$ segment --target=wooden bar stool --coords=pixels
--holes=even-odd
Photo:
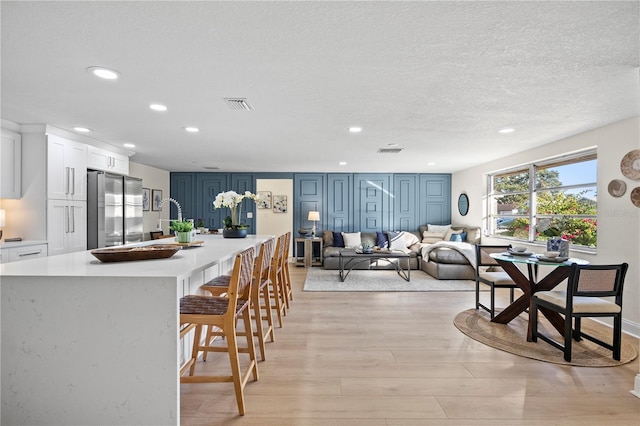
[[[286,234],[284,234],[278,238],[271,264],[270,273],[271,296],[272,302],[270,305],[270,309],[275,309],[278,319],[279,327],[282,328],[283,324],[283,316],[286,316],[286,305],[285,298],[286,293],[283,279],[282,260],[284,253]]]
[[[181,383],[233,382],[235,391],[239,414],[244,415],[245,411],[244,388],[251,374],[255,382],[259,378],[253,341],[252,322],[249,308],[253,266],[255,258],[255,249],[252,247],[243,251],[236,256],[226,297],[191,295],[186,296],[180,299],[180,321],[183,330],[195,328],[192,356],[180,369]],[[228,352],[232,376],[194,375],[198,355],[200,351]],[[206,343],[201,346],[201,335],[203,326],[213,326],[219,328],[224,334],[227,348],[210,346]],[[243,318],[247,347],[238,347],[236,326],[239,317]],[[249,364],[244,372],[240,370],[239,353],[249,353]],[[183,376],[188,368],[189,376]],[[184,337],[185,331],[181,331],[180,335]]]
[[[284,255],[282,261],[282,269],[284,286],[286,290],[285,294],[286,294],[285,300],[287,309],[290,309],[290,301],[293,301],[293,294],[290,274],[289,265],[289,253],[292,236],[291,230],[284,235],[286,235],[285,242]]]
[[[269,308],[270,298],[269,283],[270,285],[270,268],[274,250],[275,242],[273,238],[261,244],[258,256],[254,264],[250,300],[256,327],[256,331],[254,331],[254,336],[258,337],[262,362],[266,359],[266,353],[265,343],[269,337],[273,343],[274,339],[275,341],[272,312]],[[224,296],[227,292],[231,277],[229,274],[216,277],[203,285],[199,288],[213,296]],[[207,345],[209,345],[215,337],[224,335],[221,331],[216,331],[213,327],[209,327],[206,336]],[[267,312],[263,317],[262,313],[263,309]],[[265,327],[263,321],[267,320],[267,326]],[[206,360],[206,351],[202,358]],[[238,335],[243,335],[243,333],[238,333]]]

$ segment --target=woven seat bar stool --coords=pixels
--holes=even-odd
[[[269,310],[270,296],[269,286],[270,282],[269,273],[275,245],[275,239],[272,238],[261,244],[258,256],[254,264],[250,298],[251,308],[256,329],[253,333],[258,339],[261,357],[262,362],[266,359],[266,351],[265,344],[268,338],[273,342],[275,338],[273,330],[273,316],[270,308]],[[200,289],[214,296],[221,296],[227,293],[231,277],[230,275],[223,275],[214,278],[200,287]],[[209,327],[206,336],[206,341],[209,345],[215,337],[224,335],[223,333],[214,329],[214,327]],[[206,351],[203,355],[203,359],[206,360]],[[264,320],[268,321],[266,327],[263,322]],[[262,316],[263,309],[267,312]],[[238,335],[243,335],[243,333],[238,333]]]
[[[192,383],[233,382],[235,391],[239,414],[244,416],[245,410],[244,388],[250,377],[256,382],[259,378],[252,329],[252,324],[249,306],[249,298],[251,287],[253,266],[255,258],[255,249],[251,247],[236,255],[232,273],[226,297],[218,297],[194,295],[189,295],[180,299],[180,321],[183,330],[195,328],[193,348],[191,357],[180,369],[180,383]],[[228,352],[231,369],[231,376],[204,375],[194,375],[198,354],[203,351]],[[202,345],[201,335],[203,326],[214,326],[220,329],[224,333],[226,348]],[[247,346],[238,348],[236,325],[241,316],[243,320]],[[245,371],[241,371],[239,359],[239,353],[248,353],[249,361]],[[181,338],[187,332],[180,331]],[[185,375],[188,369],[189,375]]]
[[[283,234],[278,238],[271,263],[270,274],[271,295],[272,303],[270,304],[270,308],[275,310],[277,315],[279,327],[283,328],[283,316],[286,316],[285,290],[284,286],[282,266],[282,258],[285,254],[284,253],[286,234]]]

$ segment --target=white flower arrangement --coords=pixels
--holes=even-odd
[[[225,227],[229,228],[238,229],[246,228],[249,226],[240,223],[242,201],[246,198],[254,201],[255,202],[259,201],[259,196],[248,191],[245,191],[244,194],[239,194],[234,191],[225,191],[227,192],[222,192],[216,195],[213,205],[216,209],[225,207],[231,209],[230,221],[230,225],[226,219],[225,222]]]

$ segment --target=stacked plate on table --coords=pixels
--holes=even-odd
[[[529,257],[533,255],[533,253],[528,251],[518,251],[510,248],[509,250],[508,248],[508,254],[516,256]]]
[[[561,263],[569,259],[568,257],[559,257],[561,256],[551,257],[546,256],[543,254],[539,254],[535,256],[539,261],[557,263]]]

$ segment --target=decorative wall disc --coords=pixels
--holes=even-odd
[[[631,191],[630,196],[631,201],[636,207],[640,207],[640,187],[636,187]]]
[[[620,197],[624,195],[626,191],[627,187],[625,182],[621,180],[617,179],[613,179],[608,185],[608,191],[611,196],[616,197]]]
[[[636,180],[640,180],[640,149],[636,149],[629,152],[625,155],[621,161],[620,167],[622,172],[624,176],[630,179]]]

